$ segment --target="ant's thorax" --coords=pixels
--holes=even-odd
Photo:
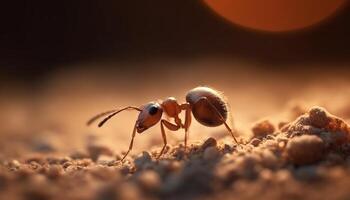
[[[176,118],[180,114],[181,110],[180,104],[177,101],[174,97],[168,97],[167,99],[163,100],[160,104],[163,109],[163,110],[169,117]]]

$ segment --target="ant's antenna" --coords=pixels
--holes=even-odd
[[[104,116],[116,111],[117,110],[109,110],[111,111],[107,111],[99,114],[93,117],[88,121],[87,121],[86,125],[89,126],[90,125],[98,119]]]
[[[121,109],[108,111],[107,111],[99,114],[90,119],[87,123],[88,127],[90,125],[98,119],[104,116],[108,115],[107,117],[102,120],[98,125],[98,127],[104,126],[102,125],[115,115],[121,112],[121,111],[134,109],[135,110],[136,110],[140,112],[143,111],[140,108],[132,106],[129,106]],[[109,115],[107,114],[111,114]]]

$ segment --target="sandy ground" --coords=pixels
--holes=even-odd
[[[322,72],[306,68],[300,71],[268,70],[256,70],[255,65],[229,62],[207,61],[202,60],[183,63],[109,63],[81,64],[79,69],[54,71],[44,79],[32,86],[10,83],[1,87],[1,110],[0,159],[1,163],[0,184],[0,194],[8,199],[60,199],[64,198],[77,199],[137,199],[141,196],[146,199],[194,199],[198,198],[221,199],[229,197],[243,199],[345,199],[350,198],[345,186],[349,183],[348,153],[345,147],[348,141],[346,137],[329,141],[323,133],[348,133],[344,124],[350,121],[350,87],[349,72],[339,70]],[[159,124],[135,138],[135,149],[124,163],[120,163],[120,157],[129,144],[130,136],[137,114],[131,111],[120,114],[102,128],[85,126],[87,119],[99,112],[128,105],[141,105],[148,102],[173,96],[182,102],[188,90],[199,85],[207,85],[224,92],[231,107],[234,125],[244,145],[236,146],[223,127],[213,128],[204,127],[194,121],[190,132],[191,146],[186,153],[181,145],[183,141],[184,130],[168,133],[169,147],[168,152],[158,162],[154,157],[162,143]],[[314,127],[322,130],[307,129],[307,133],[295,128],[280,129],[284,124],[297,123],[296,119],[309,110],[314,105],[321,106],[344,121],[337,128],[327,124],[316,125],[300,123],[302,127]],[[297,149],[316,149],[312,156],[306,155],[306,162],[293,158],[293,151],[286,147],[294,142]],[[304,135],[311,135],[318,138],[305,138],[306,146],[301,142],[300,148],[294,139]],[[267,120],[265,126],[252,128],[257,121]],[[127,66],[138,70],[124,70]],[[332,115],[327,114],[327,119],[334,119]],[[167,70],[158,67],[167,65]],[[261,129],[261,134],[253,135]],[[177,69],[178,64],[182,66],[181,70]],[[313,155],[322,152],[318,157]]]

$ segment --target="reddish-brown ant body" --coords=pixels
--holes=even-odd
[[[151,102],[139,107],[130,106],[120,109],[108,111],[100,114],[94,117],[88,121],[88,125],[100,118],[107,115],[98,125],[100,127],[111,118],[122,111],[127,110],[135,110],[140,112],[133,129],[131,141],[128,150],[122,159],[123,161],[125,158],[132,149],[134,140],[136,133],[141,133],[160,122],[162,138],[163,138],[164,145],[160,153],[157,158],[159,158],[163,153],[167,144],[167,140],[165,132],[165,127],[172,131],[176,131],[181,128],[185,128],[185,139],[184,137],[185,149],[187,146],[188,134],[188,130],[191,123],[191,112],[197,121],[204,126],[215,127],[224,124],[227,129],[237,144],[237,141],[232,130],[226,122],[229,113],[227,104],[222,95],[217,91],[208,87],[198,87],[189,91],[186,96],[186,103],[180,104],[177,101],[174,97],[170,97],[163,101],[159,102]],[[169,118],[174,118],[175,124],[168,121],[162,118],[163,111]],[[180,112],[185,110],[185,119],[183,124],[179,116]]]

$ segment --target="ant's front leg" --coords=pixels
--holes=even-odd
[[[133,148],[133,144],[136,133],[136,124],[135,124],[132,134],[132,136],[129,147],[128,151],[126,153],[121,160],[122,161],[123,161],[132,149]]]
[[[164,145],[160,153],[157,157],[157,159],[159,159],[163,153],[167,145],[167,140],[165,132],[165,130],[164,126],[168,128],[168,129],[172,131],[176,131],[181,127],[180,125],[176,125],[169,122],[163,119],[161,121],[161,132],[164,144]]]

